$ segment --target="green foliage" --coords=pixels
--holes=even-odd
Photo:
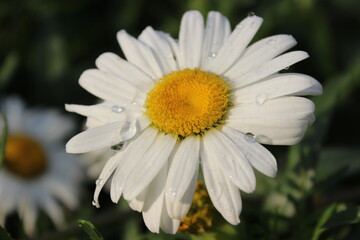
[[[7,85],[11,78],[11,77],[15,70],[19,60],[18,57],[18,56],[14,51],[7,56],[2,64],[2,66],[0,66],[0,90]]]
[[[79,220],[79,225],[89,236],[91,240],[104,240],[104,239],[99,232],[91,222],[84,220]]]
[[[13,240],[10,236],[2,226],[0,226],[0,239],[3,240]]]

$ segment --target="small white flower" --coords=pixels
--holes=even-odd
[[[262,144],[289,145],[299,142],[308,126],[314,121],[314,105],[312,101],[298,96],[322,94],[322,86],[310,76],[297,73],[278,73],[291,65],[308,57],[307,52],[297,51],[281,54],[297,44],[291,35],[275,35],[248,45],[262,23],[262,18],[253,15],[246,18],[231,31],[228,19],[217,12],[209,12],[205,28],[202,15],[196,11],[188,11],[182,18],[178,42],[167,34],[148,27],[135,39],[122,30],[116,35],[127,61],[112,53],[104,53],[96,61],[97,69],[86,70],[79,79],[81,86],[105,102],[91,106],[67,105],[67,110],[86,116],[89,129],[73,137],[67,144],[67,152],[80,153],[110,147],[120,143],[126,143],[122,150],[109,159],[99,177],[94,195],[94,204],[98,206],[98,197],[103,185],[113,173],[110,197],[116,203],[122,195],[134,210],[142,212],[145,223],[151,231],[156,232],[161,228],[166,232],[175,233],[181,220],[187,213],[191,204],[200,164],[208,192],[215,207],[230,224],[238,224],[242,205],[239,190],[252,193],[256,184],[253,168],[270,177],[275,176],[277,169],[275,158]]]
[[[78,204],[79,186],[81,179],[81,170],[75,157],[66,153],[61,140],[74,129],[74,124],[70,119],[63,116],[58,111],[47,109],[26,109],[23,102],[18,97],[11,97],[4,101],[1,111],[6,115],[8,123],[8,134],[4,164],[0,169],[0,225],[4,226],[6,216],[12,212],[17,211],[24,224],[24,229],[27,234],[31,235],[35,233],[36,220],[39,210],[43,210],[50,218],[57,228],[64,226],[64,216],[59,201],[71,209],[75,209]],[[1,130],[4,124],[1,120],[0,124]]]

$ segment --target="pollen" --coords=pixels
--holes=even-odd
[[[37,177],[42,174],[45,170],[47,166],[47,162],[46,155],[43,149],[39,143],[34,139],[26,135],[18,134],[8,135],[5,153],[5,159],[4,164],[7,169],[14,174],[23,178],[28,179]]]
[[[229,88],[225,80],[218,75],[200,70],[201,69],[186,69],[173,72],[165,76],[157,82],[155,86],[148,94],[146,102],[147,114],[153,125],[160,130],[168,134],[172,134],[182,139],[193,134],[198,135],[202,135],[208,130],[222,124],[224,115],[228,108],[230,103],[229,98]]]

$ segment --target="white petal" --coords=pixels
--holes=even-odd
[[[285,121],[281,120],[273,120],[269,121],[268,119],[229,119],[226,124],[231,127],[243,133],[249,133],[253,134],[256,138],[257,142],[265,144],[278,145],[290,145],[297,144],[303,137],[309,123],[309,120],[289,120]]]
[[[250,46],[245,50],[243,55],[229,70],[224,73],[224,76],[230,79],[235,78],[265,63],[280,54],[286,51],[295,45],[296,45],[296,40],[290,35],[277,35],[275,36],[267,37],[255,43]]]
[[[73,104],[66,104],[65,109],[70,112],[75,112],[81,115],[88,117],[87,120],[91,122],[85,126],[92,128],[96,126],[109,124],[117,121],[125,123],[126,120],[129,120],[134,118],[138,118],[138,126],[141,130],[147,127],[150,123],[147,118],[147,117],[143,115],[145,110],[142,106],[139,106],[135,104],[123,105],[119,105],[107,103],[98,104],[88,106]],[[96,123],[93,126],[92,122]]]
[[[51,197],[48,193],[42,195],[40,199],[39,197],[40,206],[48,215],[58,229],[64,226],[64,218],[63,213],[60,207],[56,202],[53,197]]]
[[[86,70],[80,77],[79,82],[80,85],[89,92],[96,96],[100,98],[111,102],[119,105],[126,104],[130,104],[135,101],[143,103],[145,101],[146,95],[138,90],[127,82],[119,78],[115,79],[112,75],[109,74],[96,69]]]
[[[151,127],[149,127],[142,132],[140,136],[136,138],[133,142],[130,143],[128,147],[121,152],[122,156],[120,160],[119,165],[114,174],[112,179],[111,190],[111,197],[114,202],[118,201],[124,189],[126,180],[136,166],[140,159],[144,158],[146,153],[153,143],[156,138],[157,130]],[[128,200],[132,200],[132,198]]]
[[[231,183],[223,173],[220,166],[217,163],[217,161],[205,147],[201,152],[202,166],[206,187],[212,202],[215,207],[229,223],[236,225],[240,222],[239,217],[242,207],[240,195],[238,190],[233,183]]]
[[[117,33],[117,38],[123,52],[129,62],[132,63],[148,74],[152,78],[162,78],[163,74],[161,67],[154,54],[150,47],[143,43],[144,42],[139,41],[128,34],[123,29]]]
[[[44,183],[52,194],[63,202],[68,208],[73,209],[78,205],[78,199],[76,195],[75,196],[71,190],[70,190],[72,186],[68,186],[64,181],[60,181],[57,179],[50,178],[45,182]]]
[[[164,32],[158,31],[157,33],[168,43],[172,51],[173,55],[175,58],[175,60],[180,58],[180,54],[179,45],[177,41],[173,38],[170,35],[170,34]],[[176,69],[179,69],[178,61],[175,61],[176,65]]]
[[[256,183],[255,176],[253,170],[246,157],[231,140],[218,130],[214,129],[212,131],[207,133],[203,141],[204,151],[208,153],[209,155],[208,159],[211,159],[211,161],[216,161],[217,163],[222,169],[226,177],[230,179],[237,187],[246,192],[251,192],[255,189]]]
[[[262,173],[270,177],[275,177],[277,170],[277,165],[276,160],[272,154],[265,147],[260,144],[256,142],[250,142],[246,141],[246,138],[244,134],[226,126],[223,126],[222,130],[224,134],[226,134],[238,147],[245,155],[252,166]]]
[[[204,29],[204,23],[203,16],[197,11],[187,11],[183,16],[181,22],[179,37],[179,57],[178,61],[180,69],[188,68],[192,69],[200,66],[201,60],[202,48]]]
[[[66,151],[69,153],[82,153],[103,148],[109,147],[119,143],[123,140],[123,138],[120,133],[121,130],[124,125],[124,122],[114,122],[103,126],[92,128],[78,134],[69,140],[66,146]]]
[[[190,183],[195,173],[198,169],[200,148],[200,137],[196,136],[191,136],[186,138],[182,141],[173,158],[169,171],[167,180],[166,185],[165,195],[168,200],[173,202],[178,201],[182,198]]]
[[[96,207],[100,207],[98,199],[100,193],[103,187],[107,181],[118,165],[121,158],[123,154],[123,152],[119,152],[116,154],[107,161],[99,176],[98,180],[100,181],[99,184],[96,184],[96,189],[95,187],[94,195],[93,200],[94,198],[93,205],[94,203]]]
[[[303,51],[294,51],[279,56],[260,66],[251,71],[248,72],[236,78],[231,79],[233,88],[238,88],[246,86],[254,83],[268,76],[286,68],[296,63],[309,57],[307,53]]]
[[[88,117],[85,122],[85,127],[88,128],[93,128],[101,126],[105,124],[105,123],[102,122],[96,119],[89,117]]]
[[[249,16],[239,23],[231,34],[227,39],[220,49],[216,57],[211,62],[209,69],[213,72],[219,74],[223,74],[227,70],[238,60],[249,43],[259,28],[263,20],[259,17],[255,16]]]
[[[75,126],[73,120],[73,119],[63,116],[59,111],[50,109],[31,109],[31,111],[24,112],[23,117],[24,121],[23,126],[27,131],[37,137],[37,138],[47,142],[51,142],[63,140],[63,137],[68,135],[73,131]],[[10,125],[13,123],[9,121]],[[19,129],[15,130],[19,132]]]
[[[177,231],[180,225],[181,221],[180,220],[172,219],[168,214],[165,206],[163,203],[163,208],[161,214],[161,219],[160,226],[163,231],[170,234],[175,234]]]
[[[31,236],[32,235],[35,233],[35,227],[38,214],[38,212],[37,208],[34,204],[30,204],[26,206],[23,213],[22,218],[24,226],[24,229],[25,233]]]
[[[101,71],[109,73],[113,75],[126,81],[138,89],[146,93],[153,88],[154,83],[153,79],[139,68],[131,63],[121,58],[113,53],[108,52],[100,55],[96,60],[96,65]]]
[[[164,36],[155,31],[150,27],[148,27],[140,34],[139,39],[140,40],[145,43],[149,46],[154,50],[154,54],[157,60],[160,64],[162,68],[162,73],[163,71],[164,75],[174,71],[178,70],[177,65],[175,61],[172,49],[167,40],[162,37]]]
[[[156,177],[154,178],[149,186],[149,188],[143,209],[143,217],[146,227],[152,232],[159,233],[160,226],[163,207],[164,201],[164,191],[166,179],[167,171],[167,164],[164,164],[162,168],[158,173]]]
[[[166,206],[168,214],[172,219],[176,219],[181,220],[185,217],[189,210],[191,206],[194,195],[198,173],[197,168],[196,170],[193,175],[194,176],[190,176],[190,184],[187,185],[184,193],[180,199],[173,201],[173,199],[169,199],[165,193]]]
[[[90,117],[102,122],[103,123],[109,123],[117,121],[125,121],[126,119],[126,115],[124,112],[120,113],[117,113],[111,110],[114,105],[106,104],[99,104],[88,106],[72,104],[65,104],[65,109],[70,112],[74,112],[84,116],[86,117]],[[125,105],[123,108],[125,112]]]
[[[24,120],[23,116],[24,112],[26,112],[25,108],[25,104],[19,97],[15,95],[12,95],[8,97],[0,104],[2,111],[6,116],[8,123],[12,123],[8,125],[8,129],[10,133],[16,130],[18,131],[23,129],[24,127]],[[3,126],[2,117],[0,120],[1,125],[0,123],[1,128],[1,130]]]
[[[170,155],[177,140],[174,136],[167,134],[159,133],[156,138],[152,145],[142,158],[140,158],[136,165],[128,176],[124,189],[124,198],[128,200],[132,199],[138,195],[153,179],[159,171],[164,165],[167,162]]]
[[[303,74],[295,73],[285,73],[276,75],[271,78],[237,90],[233,92],[233,94],[236,103],[247,103],[256,102],[260,100],[262,101],[262,97],[266,97],[265,101],[266,100],[283,96],[296,95],[318,95],[322,94],[322,86],[318,81],[311,77]]]
[[[148,191],[148,187],[147,187],[135,198],[130,201],[129,202],[129,206],[134,210],[140,212],[142,212],[143,207],[146,200],[147,195]]]
[[[315,105],[311,100],[301,97],[285,97],[273,99],[263,102],[261,106],[259,103],[255,103],[239,104],[237,105],[229,111],[228,119],[245,119],[243,120],[252,119],[262,119],[271,122],[271,120],[280,120],[284,122],[294,120],[307,119],[309,115],[312,115],[315,109]]]
[[[218,12],[211,11],[208,14],[206,22],[206,26],[204,36],[204,43],[203,47],[202,58],[201,69],[209,71],[210,70],[209,66],[209,62],[213,60],[226,39],[227,39],[231,32],[231,28],[228,19]]]

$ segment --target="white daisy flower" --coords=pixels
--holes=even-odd
[[[98,179],[93,203],[98,206],[98,197],[103,185],[113,173],[110,197],[116,203],[122,195],[134,210],[142,212],[146,226],[153,232],[159,232],[159,228],[169,233],[176,233],[181,219],[185,217],[191,204],[200,164],[208,192],[214,206],[230,224],[238,224],[242,206],[239,189],[248,193],[254,191],[256,183],[253,167],[269,177],[275,176],[277,169],[275,158],[262,144],[291,145],[300,141],[308,125],[314,121],[314,103],[298,95],[321,95],[322,87],[313,77],[297,73],[278,73],[283,69],[308,57],[307,52],[297,51],[281,54],[297,43],[291,35],[275,35],[248,45],[262,23],[262,18],[254,15],[248,16],[231,31],[228,19],[217,12],[209,12],[205,28],[202,15],[196,11],[188,11],[182,18],[178,42],[167,34],[148,27],[135,39],[122,30],[116,35],[127,61],[112,53],[104,53],[96,61],[97,69],[86,70],[79,79],[81,86],[105,102],[91,106],[67,105],[67,110],[86,116],[89,129],[73,137],[67,144],[67,152],[80,153],[115,146],[120,143],[126,143],[122,150],[109,159]]]
[[[8,126],[8,134],[4,162],[0,169],[0,225],[4,226],[6,216],[12,212],[17,211],[24,224],[24,229],[27,234],[31,235],[35,233],[35,229],[37,216],[40,209],[46,213],[57,227],[62,227],[64,224],[64,216],[59,202],[74,210],[78,204],[78,199],[79,187],[81,176],[79,165],[74,156],[66,153],[61,140],[73,130],[74,124],[70,119],[63,116],[58,112],[54,110],[36,109],[26,109],[23,102],[18,97],[12,97],[5,100],[2,106],[2,112],[7,116]],[[1,120],[1,130],[4,124]]]

